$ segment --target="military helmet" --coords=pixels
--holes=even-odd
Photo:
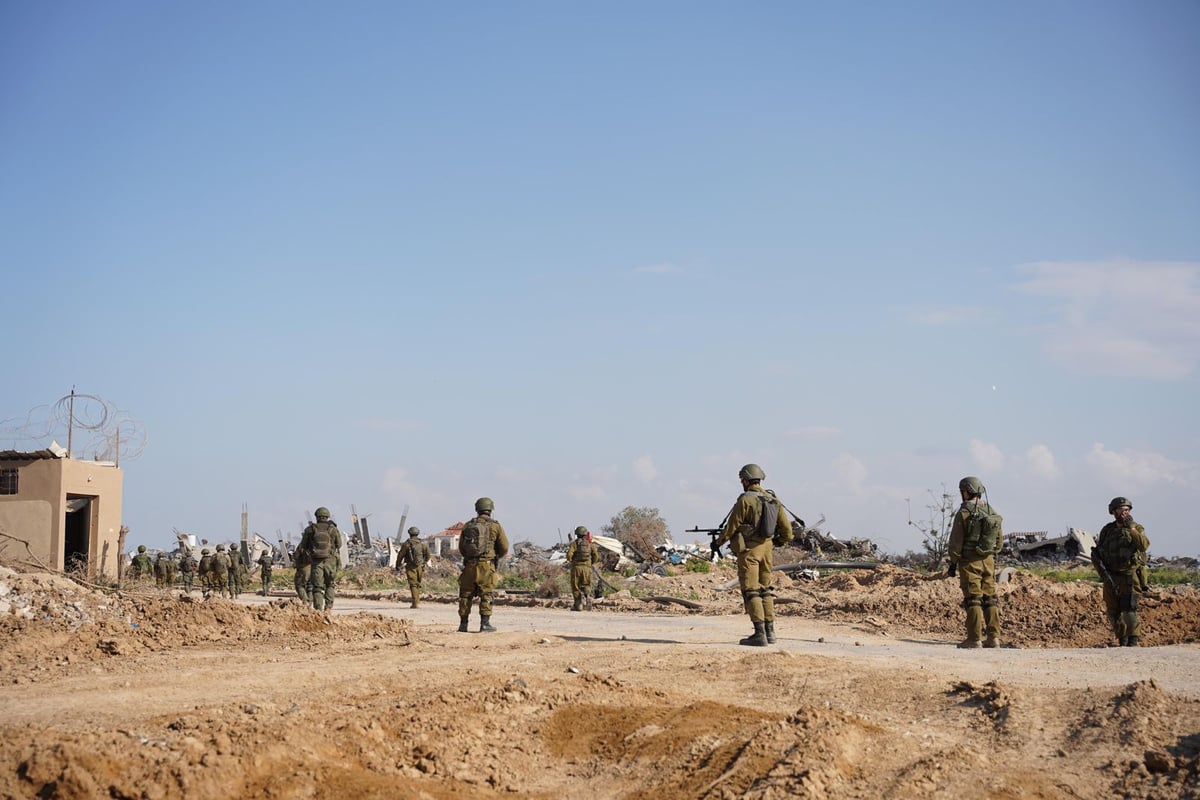
[[[420,530],[418,527],[414,526],[408,529],[408,534],[413,537],[420,536]]]
[[[330,518],[331,515],[329,509],[325,507],[320,507],[315,510],[314,515],[318,520]]]
[[[587,527],[582,526],[578,526],[574,532],[576,537],[581,538],[585,537],[588,533]]]
[[[489,497],[481,497],[475,501],[474,508],[477,513],[481,513],[485,511],[490,512],[494,510],[494,502]]]
[[[1111,515],[1119,508],[1123,506],[1126,506],[1132,509],[1132,503],[1128,498],[1121,496],[1113,497],[1108,506],[1108,510]]]
[[[223,552],[226,550],[226,546],[223,544],[218,544],[216,547],[217,552]]]
[[[961,479],[959,483],[959,488],[960,492],[965,492],[971,495],[981,495],[986,490],[979,478],[972,476],[968,476]]]
[[[765,474],[762,468],[758,464],[751,463],[743,466],[739,471],[738,476],[740,480],[755,481],[760,481],[765,479]]]
[[[211,554],[211,552],[209,548],[202,548],[201,553],[203,555],[207,555]]]
[[[146,552],[146,548],[147,549],[145,545],[139,545],[137,548],[137,552],[142,553]]]

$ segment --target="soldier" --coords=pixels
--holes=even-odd
[[[244,585],[245,569],[240,546],[235,542],[229,549],[230,566],[229,583],[231,595],[235,597],[241,594],[244,590]]]
[[[481,497],[475,503],[476,516],[465,524],[459,539],[459,549],[464,559],[463,568],[459,577],[459,632],[467,632],[470,612],[474,595],[480,595],[480,632],[493,632],[497,629],[490,624],[493,608],[493,594],[496,584],[496,564],[508,553],[509,544],[505,531],[499,522],[491,518],[495,503],[490,498]]]
[[[177,570],[176,560],[169,555],[165,557],[165,568],[166,572],[165,577],[165,584],[168,589],[172,588],[174,584]]]
[[[193,587],[196,568],[196,564],[190,547],[183,545],[179,561],[179,570],[181,574],[185,592],[190,593]]]
[[[212,555],[209,548],[202,548],[200,561],[198,567],[198,572],[201,584],[202,595],[206,598],[208,597],[212,588]]]
[[[1108,511],[1115,518],[1101,529],[1096,546],[1090,554],[1093,564],[1102,578],[1103,599],[1107,615],[1119,645],[1135,647],[1139,644],[1140,622],[1137,612],[1137,596],[1148,589],[1145,567],[1150,543],[1142,525],[1134,521],[1131,515],[1132,503],[1128,498],[1117,496],[1109,503]]]
[[[293,552],[293,563],[295,568],[294,587],[299,598],[306,604],[311,605],[312,599],[309,585],[311,578],[311,561],[305,551],[298,547]]]
[[[169,559],[165,557],[164,553],[160,551],[156,556],[153,565],[153,571],[156,588],[162,589],[168,586],[167,578]]]
[[[272,569],[273,563],[270,551],[264,551],[257,560],[260,567],[260,577],[262,589],[262,595],[265,597],[269,595],[272,575]]]
[[[427,544],[419,539],[420,531],[416,526],[408,528],[409,539],[402,544],[398,552],[396,566],[397,571],[403,568],[409,585],[411,598],[411,608],[417,608],[422,587],[424,568],[431,558],[430,550]]]
[[[737,558],[738,576],[745,609],[755,630],[750,636],[739,640],[739,645],[764,646],[776,642],[774,624],[774,595],[772,587],[772,557],[775,544],[785,544],[792,540],[792,528],[785,508],[773,493],[769,493],[760,485],[766,474],[758,464],[747,464],[738,471],[743,491],[730,511],[723,532],[710,544],[715,554],[726,541]]]
[[[575,540],[567,547],[566,560],[571,566],[570,577],[571,589],[574,600],[572,611],[581,611],[585,605],[588,611],[592,610],[592,581],[594,565],[599,563],[599,552],[594,542],[590,541],[588,529],[582,525],[575,529]]]
[[[231,561],[224,544],[218,544],[210,564],[210,569],[213,587],[221,598],[227,594],[232,598],[233,592],[229,576]]]
[[[145,545],[139,545],[137,549],[137,553],[131,561],[131,569],[132,577],[136,580],[153,575],[153,564],[149,556]]]
[[[342,545],[342,536],[336,525],[330,518],[330,511],[324,507],[320,507],[313,513],[317,521],[308,525],[302,535],[299,549],[304,550],[310,562],[312,587],[311,596],[313,607],[318,610],[331,610],[334,602],[337,573],[340,563],[340,549]]]
[[[948,544],[948,574],[951,578],[957,574],[964,599],[966,638],[956,646],[967,649],[980,647],[982,635],[986,632],[982,647],[994,648],[999,646],[1000,623],[995,580],[995,554],[999,552],[1003,542],[1002,517],[982,496],[987,491],[978,477],[968,476],[960,480],[959,487],[962,504],[954,517]]]

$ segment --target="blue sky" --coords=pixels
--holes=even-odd
[[[0,3],[0,256],[8,327],[0,448],[45,446],[27,435],[71,387],[107,399],[146,431],[141,457],[123,461],[131,544],[169,545],[172,527],[214,538],[236,536],[245,502],[253,531],[296,533],[308,510],[327,504],[346,528],[352,502],[379,533],[394,533],[402,512],[428,532],[468,517],[475,497],[489,495],[512,538],[548,544],[580,523],[596,530],[627,505],[659,507],[673,531],[716,524],[738,494],[737,468],[754,460],[793,511],[840,537],[871,536],[895,553],[920,546],[909,520],[964,474],[980,475],[1011,530],[1100,529],[1113,494],[1129,495],[1158,555],[1200,554],[1193,509],[1200,480],[1197,373],[1200,351],[1200,5],[1168,3],[600,3]]]

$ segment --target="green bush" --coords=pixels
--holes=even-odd
[[[690,558],[685,564],[686,571],[693,573],[700,573],[707,574],[711,572],[712,565],[710,561],[698,558]]]

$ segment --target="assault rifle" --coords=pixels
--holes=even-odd
[[[1117,598],[1120,610],[1125,611],[1137,611],[1137,592],[1134,588],[1134,574],[1130,572],[1130,589],[1127,596],[1122,596],[1117,587],[1116,580],[1097,553],[1094,547],[1091,553],[1092,560],[1103,581],[1107,584]]]
[[[722,555],[720,547],[715,544],[717,540],[723,531],[723,527],[702,529],[696,526],[683,532],[688,533],[702,533],[707,534],[710,538],[710,548],[713,554],[717,557],[721,557]]]

